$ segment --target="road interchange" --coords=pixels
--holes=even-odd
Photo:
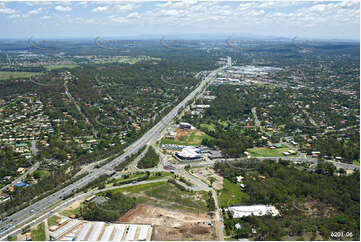
[[[25,224],[30,220],[40,217],[44,210],[52,205],[61,202],[63,198],[72,194],[72,193],[85,186],[107,172],[112,170],[128,157],[136,153],[148,143],[160,136],[162,131],[185,106],[188,102],[192,100],[209,85],[219,71],[220,71],[226,67],[220,67],[209,74],[192,92],[175,107],[163,118],[140,138],[125,149],[123,154],[101,167],[90,171],[89,174],[60,190],[42,199],[19,211],[7,217],[6,221],[2,220],[0,223],[0,235],[2,240],[7,238],[5,237],[20,231],[18,228]]]
[[[63,198],[73,194],[74,192],[90,183],[90,182],[112,170],[121,163],[128,157],[136,153],[146,145],[150,145],[154,147],[156,141],[165,129],[172,121],[186,106],[189,102],[200,95],[207,85],[209,85],[217,73],[225,67],[223,67],[213,71],[202,81],[198,87],[194,90],[182,101],[154,126],[149,130],[140,138],[125,149],[123,154],[99,168],[93,167],[89,174],[64,188],[33,204],[24,209],[17,212],[8,217],[8,221],[0,221],[0,235],[2,240],[6,239],[6,236],[21,232],[20,228],[28,224],[33,225],[40,222],[53,214],[56,210],[60,210],[77,200],[89,195],[89,193],[84,193],[63,201]],[[219,213],[217,194],[214,189],[184,170],[186,164],[176,165],[175,174],[183,177],[190,181],[193,185],[191,189],[196,191],[201,190],[211,191],[216,204],[217,212],[217,230],[220,240],[223,240],[223,223],[221,223],[222,218]],[[142,154],[137,157],[129,166],[130,170],[151,171],[155,172],[166,171],[162,166],[167,164],[166,159],[161,154],[162,161],[158,167],[150,169],[139,169],[136,167],[139,160],[145,153],[146,149]],[[216,162],[225,161],[231,161],[234,159],[216,159],[216,160],[201,162],[195,162],[191,163],[191,167],[212,165]],[[304,162],[317,163],[318,159],[302,157],[283,158],[295,162]],[[359,169],[359,167],[354,165],[336,162],[332,162],[337,168],[352,169]],[[283,157],[258,157],[257,159],[262,160],[269,159],[277,161]],[[129,186],[142,184],[142,182],[135,184],[128,184]],[[243,160],[238,158],[233,160]],[[99,190],[94,192],[100,192]]]

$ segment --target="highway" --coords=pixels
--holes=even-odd
[[[168,113],[165,117],[149,130],[140,138],[125,149],[123,154],[106,164],[100,168],[89,171],[89,174],[75,182],[45,198],[7,217],[6,221],[2,220],[0,223],[0,236],[4,239],[8,235],[18,232],[17,228],[35,218],[39,218],[48,207],[62,201],[62,198],[70,195],[77,190],[83,187],[100,176],[111,170],[125,160],[129,156],[137,153],[140,149],[154,138],[159,136],[163,128],[165,128],[173,119],[177,115],[178,111],[184,108],[188,102],[194,98],[214,79],[215,75],[226,67],[220,67],[209,74],[190,94]]]
[[[163,181],[164,182],[168,180],[166,179],[157,179],[159,180],[145,181],[138,182],[134,184],[127,184],[119,186],[114,186],[112,187],[99,190],[92,190],[86,193],[82,193],[63,201],[59,204],[59,203],[53,206],[43,210],[42,213],[40,213],[38,217],[32,216],[34,218],[25,224],[24,223],[22,227],[35,225],[45,220],[50,217],[56,213],[61,211],[76,201],[84,199],[100,192],[102,192],[116,189],[134,186],[145,184],[161,182]],[[6,239],[7,235],[3,237],[0,239],[2,240]],[[15,233],[20,230],[19,228]]]

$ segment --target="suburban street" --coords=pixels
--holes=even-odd
[[[3,191],[7,190],[9,187],[13,186],[17,183],[21,182],[22,181],[26,178],[27,175],[32,173],[38,169],[40,165],[40,162],[37,162],[32,166],[25,172],[21,176],[16,178],[14,181],[9,184],[5,186],[0,189],[0,192]]]
[[[257,127],[261,126],[260,125],[260,120],[259,122],[258,117],[256,111],[256,107],[253,107],[251,110],[252,113],[254,117],[255,125]]]
[[[7,217],[6,221],[2,220],[0,223],[0,235],[2,240],[6,239],[8,235],[18,234],[23,226],[28,225],[34,225],[64,208],[68,206],[75,201],[99,192],[103,190],[97,190],[75,196],[65,200],[63,198],[72,194],[100,176],[112,170],[128,157],[136,153],[146,145],[153,146],[158,154],[160,154],[161,161],[157,167],[149,169],[141,169],[137,168],[137,163],[146,154],[147,148],[139,155],[135,159],[129,166],[127,173],[135,171],[150,171],[155,172],[170,171],[163,168],[164,165],[169,165],[165,155],[161,153],[155,145],[156,141],[160,138],[165,129],[181,111],[185,108],[187,103],[195,98],[198,98],[207,85],[209,85],[216,75],[223,67],[211,72],[193,91],[154,126],[141,137],[125,149],[123,154],[114,159],[100,168],[96,168],[95,164],[100,164],[103,160],[92,164],[86,165],[88,174],[82,178],[60,190],[37,202]],[[216,205],[216,229],[220,240],[224,240],[222,216],[219,212],[217,195],[215,190],[200,180],[189,173],[184,169],[187,164],[172,164],[175,168],[174,173],[184,178],[193,184],[190,187],[184,184],[188,189],[196,191],[211,191]],[[317,158],[308,158],[303,154],[299,157],[258,157],[255,159],[264,160],[268,159],[278,161],[281,159],[286,159],[295,162],[306,162],[316,164]],[[247,158],[238,158],[236,159],[219,159],[191,162],[189,166],[194,167],[207,166],[212,165],[217,162],[228,161],[241,161]],[[350,169],[359,169],[359,166],[331,161],[328,161],[334,164],[337,168]],[[121,187],[133,186],[150,182],[145,181],[132,184],[128,184]],[[256,126],[260,125],[254,108],[252,112],[255,118]],[[20,180],[32,170],[29,169],[27,173],[17,179]],[[66,95],[70,94],[66,87]],[[109,189],[116,189],[118,187],[106,188]],[[36,167],[30,169],[36,170]]]
[[[217,72],[226,67],[221,67],[211,72],[190,94],[168,113],[165,117],[149,130],[140,138],[125,149],[123,154],[98,169],[89,170],[89,174],[64,188],[43,199],[7,217],[6,221],[2,220],[0,223],[0,234],[2,240],[5,239],[9,235],[19,232],[19,227],[25,224],[30,220],[40,217],[48,207],[60,202],[61,203],[63,198],[70,195],[77,190],[83,187],[100,176],[111,170],[125,160],[129,156],[135,154],[145,145],[158,137],[163,129],[169,124],[178,113],[181,110],[185,107],[187,103],[197,96],[213,79]]]

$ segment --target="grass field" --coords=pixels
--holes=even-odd
[[[53,225],[56,225],[56,220],[60,218],[61,217],[59,217],[55,215],[49,218],[48,219],[48,225],[49,227]]]
[[[253,157],[298,157],[300,156],[298,152],[296,155],[285,156],[281,153],[286,152],[291,149],[290,148],[284,147],[285,148],[280,148],[270,149],[266,147],[259,147],[261,148],[256,147],[258,148],[253,148],[247,149],[247,152],[249,152],[252,158]]]
[[[37,175],[42,179],[50,176],[50,172],[47,170],[38,170],[33,173],[35,176],[35,174]]]
[[[146,190],[153,186],[155,186],[166,183],[165,181],[160,181],[160,182],[145,184],[138,185],[129,187],[121,188],[112,190],[112,192],[126,192],[130,194],[135,194],[142,191]]]
[[[37,227],[37,229],[32,231],[32,240],[35,241],[45,241],[45,227],[44,222],[40,224]]]
[[[27,78],[31,76],[34,76],[43,74],[44,73],[27,72],[10,72],[0,71],[0,80],[14,79],[19,78]]]
[[[224,179],[223,182],[223,188],[219,193],[218,197],[219,201],[219,206],[222,207],[226,207],[231,205],[240,204],[246,202],[249,198],[248,194],[244,192],[242,192],[240,187],[239,184],[231,183],[228,179]]]
[[[50,71],[58,69],[66,68],[71,69],[79,66],[76,64],[61,64],[59,65],[48,65],[44,66],[47,71]]]
[[[177,138],[171,139],[165,138],[161,140],[161,144],[171,144],[184,145],[191,146],[189,145],[195,146],[199,146],[202,142],[202,140],[206,138],[211,139],[213,139],[212,138],[203,132],[198,130],[192,130],[190,133],[184,136]]]
[[[204,212],[208,211],[205,201],[207,194],[204,192],[192,192],[182,191],[178,189],[173,185],[167,182],[158,182],[156,183],[146,184],[130,187],[114,190],[111,192],[122,192],[128,195],[136,196],[136,204],[145,204],[160,207],[179,210],[191,212]]]

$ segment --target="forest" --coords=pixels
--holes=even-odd
[[[155,149],[151,146],[149,146],[147,151],[144,157],[139,161],[137,166],[142,169],[151,168],[157,166],[160,160],[159,155],[156,153]]]
[[[232,234],[235,239],[244,238],[252,238],[256,240],[306,239],[311,240],[319,239],[334,240],[331,236],[331,232],[338,231],[352,232],[352,240],[359,240],[360,236],[360,175],[358,170],[351,175],[346,175],[341,172],[337,176],[335,167],[329,163],[321,163],[312,171],[303,171],[294,166],[291,162],[285,161],[276,162],[267,160],[256,165],[256,169],[247,169],[236,164],[219,163],[215,165],[215,169],[218,173],[234,182],[236,181],[236,176],[241,175],[245,177],[244,183],[246,186],[245,190],[250,197],[246,204],[273,204],[280,210],[280,216],[273,217],[268,215],[261,217],[252,216],[234,219],[225,214],[225,227],[228,234]],[[233,226],[239,222],[243,227],[238,230]],[[256,235],[251,232],[252,228],[256,229]]]

